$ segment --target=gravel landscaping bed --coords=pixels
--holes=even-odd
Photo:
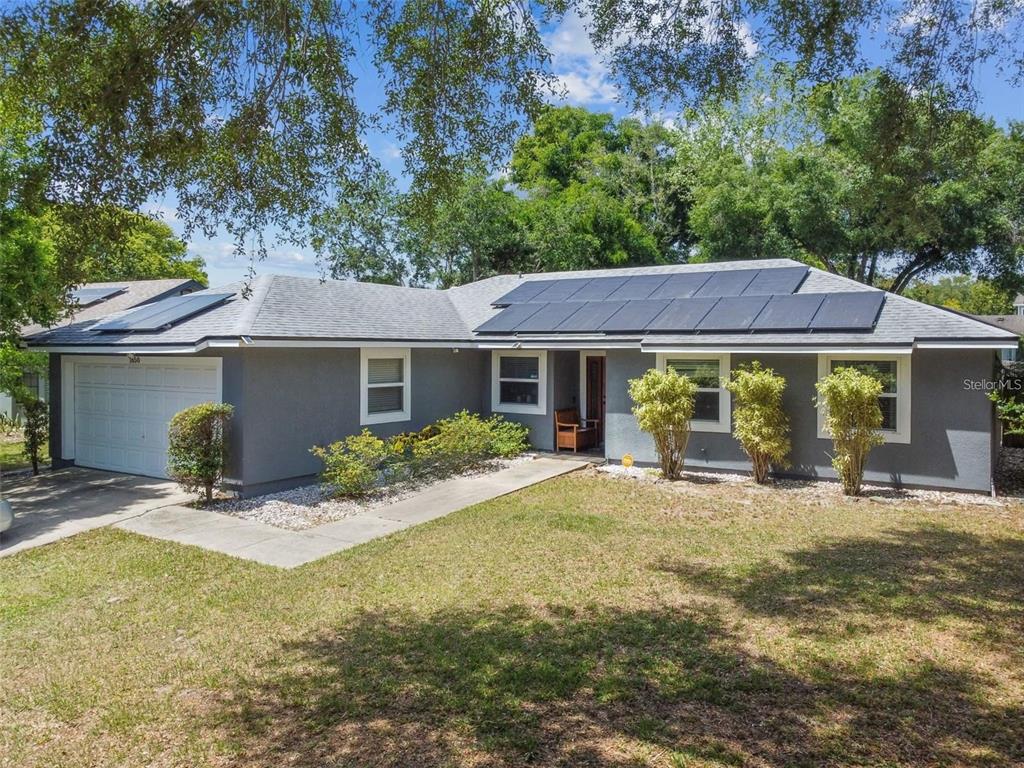
[[[666,481],[661,478],[659,469],[624,466],[608,464],[595,468],[600,472],[616,477],[632,479],[655,484],[682,492],[699,492],[701,486],[716,485],[736,485],[750,491],[781,492],[799,497],[802,501],[813,500],[828,504],[844,498],[839,483],[822,480],[781,479],[760,487],[746,474],[685,471],[681,481]],[[934,504],[1004,506],[1008,504],[1019,504],[1024,493],[1024,449],[1005,448],[997,476],[997,485],[1000,489],[1000,496],[996,498],[987,495],[947,491],[912,489],[899,489],[887,486],[864,484],[860,499],[888,503],[913,502]],[[1005,479],[1000,485],[1000,475]]]
[[[304,530],[361,513],[370,512],[409,497],[451,478],[443,478],[429,483],[398,485],[383,489],[367,497],[359,499],[334,497],[332,487],[324,484],[313,484],[285,491],[242,499],[230,499],[217,501],[210,507],[218,512],[290,530]],[[529,455],[509,460],[498,460],[488,463],[484,469],[466,474],[484,474],[506,468],[520,462],[532,460],[533,456]]]

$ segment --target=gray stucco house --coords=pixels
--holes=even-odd
[[[970,318],[880,291],[785,259],[498,277],[443,291],[271,275],[255,278],[245,298],[242,283],[96,321],[84,321],[28,337],[28,346],[50,351],[53,461],[156,476],[164,475],[167,421],[180,408],[205,400],[230,402],[237,409],[230,435],[229,483],[247,495],[307,482],[321,468],[308,449],[366,428],[383,435],[412,430],[461,409],[500,414],[528,425],[535,448],[553,448],[553,410],[569,407],[600,421],[603,455],[615,462],[628,452],[640,463],[656,461],[651,440],[637,428],[627,393],[627,382],[652,367],[672,367],[696,376],[701,386],[689,449],[690,467],[745,471],[749,464],[732,435],[730,395],[717,382],[738,365],[758,359],[785,376],[793,446],[791,475],[834,478],[820,413],[813,402],[815,381],[838,364],[866,365],[883,377],[884,444],[871,454],[867,477],[872,481],[988,492],[998,451],[998,428],[983,386],[992,379],[999,350],[1017,346],[1017,335]]]

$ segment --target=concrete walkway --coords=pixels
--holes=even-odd
[[[159,507],[188,502],[192,497],[183,493],[177,485],[169,481],[82,468],[67,468],[51,472],[43,472],[38,476],[24,475],[12,480],[4,479],[4,496],[11,501],[15,516],[13,527],[0,535],[0,557],[49,543],[92,529],[112,524]]]
[[[115,527],[152,537],[195,546],[277,567],[292,568],[406,528],[441,517],[468,506],[489,500],[586,466],[588,462],[562,459],[540,458],[488,474],[455,478],[435,485],[393,504],[303,531],[291,531],[210,511],[178,506],[163,507],[117,523]]]

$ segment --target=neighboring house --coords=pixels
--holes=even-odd
[[[104,317],[110,314],[171,297],[202,290],[203,286],[192,279],[158,279],[152,280],[89,283],[73,291],[71,297],[76,306],[73,312],[53,327],[56,328]],[[47,376],[26,372],[23,383],[41,399],[47,400],[49,395]],[[0,414],[10,416],[19,412],[19,407],[9,394],[0,392]],[[32,325],[22,329],[23,336],[28,337],[48,330],[42,326]]]
[[[51,453],[55,461],[156,476],[165,474],[167,422],[177,410],[200,401],[224,401],[236,407],[229,440],[228,484],[249,495],[310,481],[321,467],[308,450],[368,427],[381,436],[414,429],[459,410],[501,414],[527,425],[535,448],[553,449],[553,410],[572,407],[600,422],[605,456],[615,462],[628,452],[641,464],[657,461],[650,437],[638,430],[627,391],[629,381],[650,368],[670,367],[697,377],[700,387],[687,460],[693,469],[746,470],[750,465],[732,435],[730,395],[718,382],[738,366],[759,359],[787,378],[785,405],[792,424],[792,475],[834,478],[822,416],[814,404],[815,382],[837,365],[858,365],[883,377],[884,443],[870,454],[867,476],[870,481],[988,492],[998,449],[993,409],[983,387],[993,376],[999,350],[1017,346],[1015,334],[785,259],[499,277],[443,291],[273,275],[120,314],[98,323],[82,321],[28,339],[29,346],[51,352],[52,429]]]
[[[976,319],[1020,336],[1024,335],[1024,296],[1018,296],[1015,303],[1016,314],[1006,315],[971,315]],[[1020,358],[1019,345],[1009,349],[1000,350],[1000,359],[1007,363],[1017,362]]]

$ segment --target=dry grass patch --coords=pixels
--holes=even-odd
[[[1024,761],[1024,517],[1020,508],[834,501],[732,483],[667,488],[578,472],[287,573],[178,545],[102,530],[0,561],[0,642],[6,650],[0,686],[0,765],[454,766],[585,765],[620,766],[1015,765]]]

